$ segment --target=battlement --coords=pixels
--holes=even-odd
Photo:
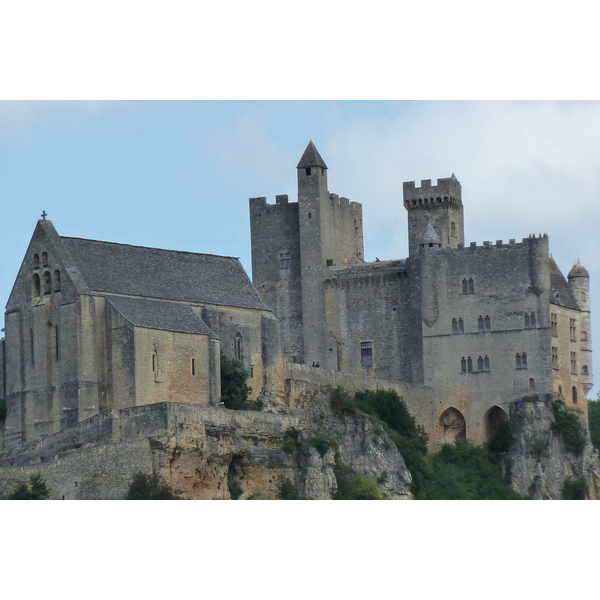
[[[346,208],[350,208],[352,212],[362,207],[361,203],[356,202],[352,201],[345,197],[341,197],[337,194],[333,193],[329,193],[330,202],[334,205]]]
[[[276,195],[275,200],[275,204],[271,204],[267,203],[266,197],[259,197],[249,198],[250,209],[259,209],[265,207],[271,207],[285,205],[296,205],[299,203],[295,202],[290,203],[289,198],[287,194],[280,195]]]
[[[415,181],[403,182],[403,189],[404,203],[406,207],[415,207],[424,205],[449,204],[462,204],[461,195],[461,186],[454,174],[448,178],[439,178],[436,185],[432,185],[432,179],[422,180],[420,187],[416,187]]]
[[[522,238],[522,242],[517,243],[515,239],[509,239],[508,243],[504,243],[503,240],[496,240],[495,243],[488,241],[484,241],[479,245],[475,242],[470,242],[468,246],[463,244],[458,244],[457,250],[483,250],[495,248],[529,247],[533,243],[539,242],[541,240],[547,240],[548,236],[545,234],[532,234],[526,238]],[[450,247],[445,249],[450,250]]]

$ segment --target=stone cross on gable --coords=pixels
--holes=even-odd
[[[41,216],[43,220],[47,220],[46,219],[47,214],[45,210],[44,209]]]

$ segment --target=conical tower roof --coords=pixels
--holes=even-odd
[[[576,265],[573,266],[568,275],[568,279],[576,277],[584,277],[589,278],[589,273],[586,268],[582,265],[578,261]]]
[[[297,166],[298,169],[302,168],[311,167],[321,167],[327,170],[327,167],[324,161],[320,155],[312,141],[310,140]]]
[[[428,244],[432,243],[441,245],[441,241],[438,235],[432,225],[428,223],[420,240],[420,244]]]

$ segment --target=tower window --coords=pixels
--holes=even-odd
[[[555,313],[551,313],[551,335],[555,337],[558,337],[558,323],[557,314]]]
[[[570,355],[571,369],[571,373],[573,374],[577,374],[577,356],[576,352],[571,352]]]
[[[467,359],[467,370],[468,372],[472,372],[473,370],[473,362],[470,356]]]
[[[311,175],[311,169],[310,167],[306,167],[305,170],[306,175],[309,176]]]
[[[467,371],[467,365],[466,360],[463,356],[461,359],[461,372],[463,372],[463,373]]]
[[[576,386],[573,386],[572,389],[572,399],[574,404],[576,404],[578,400],[577,394],[577,390]]]
[[[30,329],[30,345],[31,363],[33,367],[35,365],[34,356],[34,338],[33,329]]]
[[[574,319],[570,319],[570,340],[573,341],[577,341],[576,338],[576,320]]]
[[[580,295],[580,300],[584,302],[586,301],[586,294],[583,292],[581,292]]]
[[[41,292],[40,291],[40,277],[38,273],[34,273],[32,277],[32,297],[39,297]]]
[[[456,319],[452,319],[452,332],[453,334],[457,334],[458,332],[458,323]]]
[[[55,357],[57,361],[60,359],[59,346],[59,330],[58,325],[55,325]]]
[[[366,368],[371,368],[373,365],[373,346],[372,342],[360,342],[361,360],[361,367]]]
[[[558,348],[556,347],[552,347],[551,350],[551,365],[553,369],[558,369],[559,367],[558,352]]]
[[[55,292],[59,292],[61,288],[61,280],[60,271],[55,269],[54,274],[54,290]]]
[[[43,267],[47,267],[48,265],[48,256],[47,252],[43,252],[42,255],[42,265]]]
[[[35,253],[33,259],[33,267],[34,269],[38,269],[40,266],[40,259],[39,254]]]
[[[196,374],[196,360],[195,358],[191,358],[191,372],[192,376],[195,376]]]
[[[587,341],[587,332],[585,331],[581,331],[580,336],[580,341]]]
[[[516,369],[527,369],[527,354],[523,352],[524,353],[517,353],[516,356]]]
[[[535,390],[535,380],[532,378],[530,378],[529,381],[529,390],[530,392],[534,392]]]
[[[585,376],[587,376],[589,374],[588,367],[584,365],[585,366],[582,366],[581,374]]]
[[[243,342],[242,337],[240,333],[237,333],[234,339],[234,356],[238,361],[242,361],[243,353]]]
[[[45,271],[43,275],[43,282],[44,294],[50,294],[51,292],[51,280],[50,273],[49,271]]]
[[[290,253],[288,252],[283,252],[279,254],[280,265],[280,269],[288,269],[290,266]]]

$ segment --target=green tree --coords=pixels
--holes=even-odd
[[[588,402],[588,415],[590,435],[592,443],[595,447],[600,449],[600,400],[592,401],[594,400]]]
[[[586,441],[583,432],[582,424],[577,414],[565,408],[561,402],[556,401],[552,404],[553,420],[551,423],[551,429],[561,436],[564,447],[568,450],[578,455],[583,451]]]
[[[37,472],[30,476],[30,484],[23,482],[17,485],[8,497],[9,500],[44,500],[50,498],[50,490],[41,472]]]
[[[338,490],[334,496],[334,500],[378,500],[382,499],[381,495],[378,489],[377,483],[373,480],[357,472],[349,466],[342,463],[338,455],[336,457],[336,463],[334,469]]]
[[[241,362],[225,355],[221,354],[220,360],[221,374],[221,399],[226,408],[237,410],[244,410],[252,408],[249,404],[248,399],[251,389],[246,383],[250,375],[248,371],[243,366]]]
[[[151,474],[137,473],[134,476],[128,492],[126,496],[126,500],[180,500],[181,498],[169,485],[161,481],[157,474]]]
[[[579,477],[565,479],[561,491],[561,497],[565,500],[584,500],[588,493],[588,483],[584,477],[579,476]]]
[[[515,438],[509,420],[499,421],[491,438],[488,443],[489,450],[496,456],[509,452],[511,448],[515,446]]]
[[[277,487],[278,489],[278,495],[279,499],[284,500],[301,500],[305,499],[297,488],[290,479],[282,475],[279,475]]]

